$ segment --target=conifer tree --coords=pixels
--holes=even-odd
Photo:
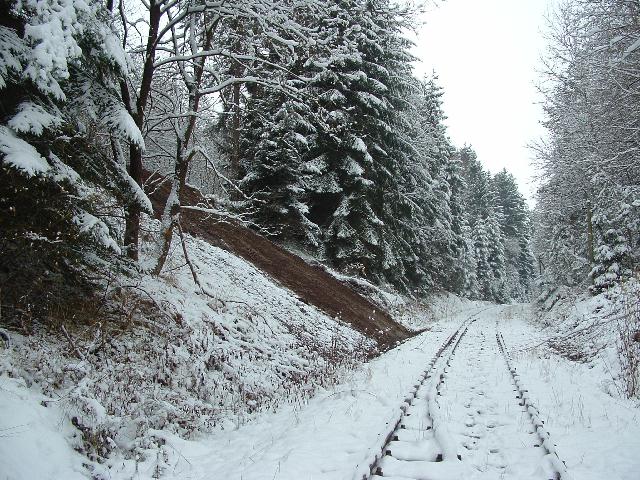
[[[477,219],[471,233],[473,240],[474,250],[474,254],[476,262],[476,275],[478,286],[478,290],[479,298],[486,300],[493,300],[494,290],[494,281],[493,268],[491,262],[490,239],[485,219],[481,217]]]
[[[248,113],[245,119],[247,133],[242,141],[244,159],[242,164],[245,175],[240,183],[240,187],[251,200],[250,212],[254,221],[263,226],[270,233],[281,240],[292,241],[310,248],[312,252],[319,247],[322,240],[319,227],[306,218],[309,212],[307,179],[315,172],[304,169],[304,159],[309,149],[309,137],[317,130],[312,121],[310,107],[303,101],[270,91],[263,91],[261,95],[255,94],[249,101],[246,109]]]
[[[310,60],[311,66],[319,71],[310,83],[310,91],[318,100],[318,116],[324,119],[323,127],[315,135],[305,168],[317,172],[309,182],[311,207],[309,219],[325,231],[325,247],[328,258],[338,267],[355,269],[371,278],[383,279],[391,275],[400,281],[403,277],[403,266],[394,248],[400,244],[391,227],[394,218],[390,207],[398,197],[399,151],[402,147],[397,137],[393,91],[394,73],[400,77],[410,71],[409,56],[396,38],[400,28],[387,1],[371,2],[344,0],[330,6],[327,18],[321,20],[324,42],[331,51],[326,56]]]
[[[485,220],[485,226],[488,243],[489,256],[488,257],[490,281],[490,294],[488,299],[503,303],[509,299],[506,290],[506,282],[504,238],[500,225],[500,221],[502,216],[499,205],[493,205],[488,216]]]
[[[0,8],[0,109],[2,116],[0,127],[0,194],[3,210],[12,211],[12,215],[3,215],[0,230],[0,283],[10,286],[2,291],[11,300],[12,291],[21,301],[39,300],[29,305],[43,310],[53,302],[63,302],[70,296],[83,295],[92,287],[82,282],[88,280],[87,269],[103,263],[99,260],[120,252],[117,229],[100,213],[106,211],[107,198],[115,198],[122,204],[133,204],[150,213],[151,205],[143,192],[128,175],[116,148],[112,155],[107,153],[118,138],[143,147],[142,135],[125,109],[119,95],[118,79],[130,73],[125,55],[109,26],[109,14],[100,1],[72,1],[64,2],[27,0],[19,2],[3,2]],[[113,142],[102,142],[94,134],[99,129]]]
[[[461,257],[464,275],[463,285],[461,291],[461,293],[466,297],[472,299],[480,298],[480,287],[478,283],[478,278],[477,274],[478,268],[478,260],[476,254],[476,248],[471,228],[465,223],[462,228],[462,232],[464,240],[464,249]]]
[[[463,288],[459,261],[464,247],[461,232],[461,207],[459,197],[461,187],[457,160],[453,158],[454,150],[447,136],[444,124],[445,118],[442,108],[442,92],[435,77],[421,81],[415,81],[408,103],[413,106],[404,113],[407,125],[405,142],[410,145],[412,154],[403,162],[403,172],[400,186],[402,194],[412,202],[413,209],[407,223],[407,234],[414,238],[413,254],[417,271],[420,273],[418,282],[428,289],[448,289]]]
[[[493,177],[493,184],[496,194],[495,200],[501,209],[500,225],[504,240],[505,270],[505,275],[508,297],[513,299],[526,300],[529,293],[531,281],[533,276],[533,259],[530,247],[530,226],[529,211],[524,198],[519,190],[514,176],[504,169]]]
[[[461,293],[466,289],[474,290],[475,278],[475,269],[467,269],[466,264],[466,258],[469,250],[467,241],[470,237],[468,233],[468,227],[465,227],[465,214],[463,202],[463,194],[465,187],[464,180],[461,173],[461,168],[458,156],[454,154],[450,156],[445,168],[446,174],[446,179],[450,189],[449,206],[451,214],[452,255],[454,259],[446,285],[449,290],[457,293]],[[468,282],[466,276],[470,277]]]

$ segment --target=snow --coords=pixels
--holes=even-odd
[[[52,95],[59,100],[65,100],[65,95],[60,86],[59,81],[69,77],[68,61],[80,56],[82,52],[74,37],[80,34],[83,28],[78,19],[78,13],[88,10],[88,6],[81,0],[64,0],[57,2],[44,2],[33,0],[26,0],[24,7],[34,9],[37,13],[25,27],[23,36],[31,48],[22,74],[33,81],[41,91]]]
[[[266,414],[235,431],[219,433],[202,442],[186,442],[172,439],[170,445],[184,456],[174,467],[174,471],[166,478],[208,478],[293,479],[309,478],[326,479],[351,478],[357,465],[365,465],[372,452],[380,449],[380,434],[397,415],[403,398],[435,350],[437,343],[426,345],[424,338],[417,337],[351,373],[348,379],[336,387],[319,392],[307,405],[291,405],[273,414]],[[441,339],[449,333],[454,324],[447,323],[431,335],[433,339]]]
[[[333,104],[339,105],[345,102],[346,98],[339,90],[335,89],[330,89],[320,94],[320,98],[325,101],[335,103]]]
[[[343,160],[345,171],[350,175],[356,177],[361,177],[364,172],[364,170],[352,157],[348,156]]]
[[[357,95],[360,101],[368,107],[373,109],[377,109],[381,110],[386,109],[387,105],[383,100],[376,96],[368,92],[364,92],[360,91],[362,92],[357,92]]]
[[[117,36],[110,29],[111,26],[108,27],[101,24],[100,31],[103,42],[103,50],[113,61],[119,68],[121,72],[125,75],[130,73],[129,65],[130,59],[121,44]]]
[[[87,212],[81,212],[73,217],[74,223],[78,226],[81,233],[91,235],[103,246],[110,249],[119,254],[121,253],[121,249],[110,233],[107,225],[102,221],[93,215]]]
[[[136,307],[141,315],[134,328],[105,335],[99,325],[88,331],[68,331],[77,344],[72,351],[65,336],[38,332],[28,338],[11,333],[12,346],[0,351],[0,374],[21,378],[51,398],[60,398],[59,407],[67,416],[62,420],[71,430],[70,419],[75,417],[79,426],[89,435],[83,444],[91,459],[85,459],[88,466],[83,472],[86,477],[131,478],[137,470],[144,479],[158,471],[170,470],[181,457],[166,442],[164,438],[193,440],[214,432],[230,432],[257,416],[288,405],[303,404],[317,391],[329,387],[363,359],[375,344],[340,322],[305,304],[250,265],[222,250],[187,236],[188,250],[206,293],[198,293],[178,245],[174,245],[164,274],[159,278],[143,275],[139,278],[121,279],[112,285],[119,309],[126,313]],[[157,234],[160,222],[145,220],[144,231]],[[3,452],[0,464],[10,461],[12,449],[10,445]],[[48,475],[18,476],[14,478],[56,478],[52,469]],[[97,463],[95,455],[108,455],[108,460]],[[58,437],[54,442],[64,450],[64,439]],[[5,418],[0,429],[14,425]],[[148,255],[150,244],[145,242],[144,255]],[[0,396],[4,398],[8,392],[2,389]]]
[[[17,113],[9,120],[8,124],[14,131],[22,133],[32,133],[36,135],[41,135],[45,129],[62,124],[61,118],[46,111],[42,106],[29,102],[24,102],[19,105]]]
[[[127,111],[122,105],[114,105],[112,109],[106,117],[106,123],[121,132],[129,140],[134,144],[144,150],[145,145],[143,136],[131,115]]]
[[[118,164],[117,167],[119,171],[121,176],[129,186],[129,190],[135,199],[135,200],[145,213],[149,214],[153,214],[153,207],[151,201],[146,194],[143,189],[129,174],[126,169],[126,166],[122,164]]]
[[[351,147],[355,150],[364,154],[364,160],[367,162],[373,162],[373,160],[369,153],[366,145],[362,138],[358,137],[354,137],[351,142]]]
[[[13,71],[16,72],[21,70],[20,57],[24,52],[24,46],[14,30],[8,28],[0,25],[0,89],[6,88],[6,81],[9,73]]]
[[[613,385],[617,370],[613,337],[616,333],[609,322],[603,326],[594,323],[593,309],[600,310],[600,321],[615,307],[602,296],[571,300],[573,315],[581,318],[582,324],[576,330],[596,324],[597,344],[588,354],[590,360],[586,362],[571,362],[548,351],[542,341],[553,332],[532,330],[531,325],[523,322],[533,314],[525,306],[515,306],[503,312],[503,322],[509,325],[503,330],[507,347],[511,349],[517,370],[534,403],[539,410],[559,456],[566,464],[569,472],[574,479],[588,480],[606,478],[610,480],[635,479],[640,468],[640,460],[636,454],[640,449],[640,412],[637,401],[620,397],[619,392]],[[570,326],[573,322],[570,316],[564,321]],[[591,340],[586,336],[581,339],[590,344]],[[585,350],[593,346],[585,345]],[[556,307],[556,313],[562,310]]]
[[[26,173],[28,176],[32,176],[44,173],[50,170],[50,166],[47,162],[37,151],[34,147],[25,141],[19,138],[8,127],[0,126],[0,151],[4,156],[3,161],[7,163],[11,166]]]
[[[78,432],[70,425],[63,409],[59,408],[59,403],[39,393],[34,389],[29,389],[23,380],[0,375],[0,461],[3,479],[37,479],[48,480],[61,479],[70,480],[87,478],[82,465],[86,459],[71,447],[77,443]],[[51,405],[46,408],[43,404]]]
[[[198,294],[176,244],[163,277],[141,276],[138,287],[151,295],[154,302],[165,307],[163,317],[147,316],[136,329],[105,345],[102,354],[91,353],[100,337],[91,338],[85,345],[76,336],[81,359],[71,354],[64,338],[10,335],[12,344],[0,349],[0,459],[5,477],[13,479],[50,478],[168,479],[287,480],[359,480],[382,449],[388,433],[402,415],[404,401],[422,377],[424,382],[403,420],[405,427],[388,446],[392,454],[380,460],[386,478],[446,479],[547,479],[566,465],[565,479],[635,480],[640,463],[640,413],[633,401],[616,396],[608,382],[611,348],[589,363],[575,363],[553,352],[545,341],[555,332],[537,319],[531,306],[466,301],[452,295],[433,296],[427,307],[345,275],[380,302],[406,312],[405,321],[422,333],[365,364],[353,359],[371,343],[349,327],[304,304],[246,262],[208,244],[186,236],[191,259],[207,294]],[[474,318],[450,359],[436,360],[428,379],[423,376],[440,345],[464,322]],[[109,445],[110,454],[99,462],[75,452],[88,441],[73,424],[96,434],[91,440]],[[501,332],[528,402],[524,405],[495,338]],[[595,306],[611,308],[602,297],[572,304],[584,317]],[[328,354],[337,344],[342,362],[333,365]],[[537,432],[559,457],[546,455]],[[123,284],[122,305],[135,300]],[[158,232],[158,222],[146,220],[145,231]],[[558,315],[562,300],[550,311]],[[434,461],[442,453],[443,462]]]

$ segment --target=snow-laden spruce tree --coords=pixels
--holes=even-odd
[[[595,293],[601,292],[633,277],[635,271],[638,267],[638,253],[637,236],[640,231],[640,201],[638,197],[640,189],[625,187],[611,187],[607,190],[612,193],[609,203],[598,207],[593,219],[594,235],[597,239],[597,247],[595,247],[593,268],[590,274],[592,280],[591,291]]]
[[[506,278],[506,265],[504,242],[504,236],[500,226],[502,215],[500,204],[494,203],[487,218],[485,223],[489,245],[489,255],[488,259],[490,267],[490,277],[491,293],[489,298],[500,303],[505,303],[509,298],[507,291]]]
[[[444,167],[445,179],[449,189],[448,203],[450,215],[450,232],[449,251],[452,262],[445,281],[444,286],[447,290],[461,294],[465,289],[467,275],[474,277],[476,271],[467,271],[464,265],[468,249],[467,241],[469,237],[465,232],[466,216],[464,208],[464,197],[463,192],[466,187],[464,181],[459,157],[454,152],[448,159]],[[470,285],[474,280],[470,279]]]
[[[403,239],[412,238],[405,260],[407,272],[412,272],[415,277],[413,281],[415,285],[428,291],[446,289],[460,292],[463,280],[460,260],[464,246],[462,237],[460,193],[462,186],[458,163],[444,125],[445,117],[442,107],[442,90],[437,84],[437,77],[422,81],[414,80],[411,93],[407,98],[410,107],[403,114],[406,125],[403,139],[410,148],[411,153],[402,161],[400,185],[401,198],[410,212],[404,219]]]
[[[529,210],[523,195],[519,192],[515,177],[505,170],[501,170],[492,179],[495,192],[495,200],[501,208],[500,226],[504,239],[505,282],[507,290],[507,296],[512,299],[526,300],[529,292],[533,273],[533,259],[530,247],[530,227]]]
[[[623,279],[631,278],[633,271],[633,263],[632,250],[629,245],[625,236],[618,230],[611,228],[602,234],[602,240],[596,250],[594,259],[595,263],[591,273],[593,280],[592,291],[596,292],[600,292],[616,285]]]
[[[464,193],[464,202],[465,210],[468,215],[469,224],[472,228],[479,219],[486,219],[489,215],[493,199],[491,190],[489,173],[485,171],[474,150],[470,146],[465,146],[460,150],[459,155],[466,187]]]
[[[475,224],[471,231],[474,248],[474,255],[476,262],[475,272],[477,280],[479,298],[485,300],[494,300],[494,278],[492,265],[490,259],[491,254],[489,233],[485,219],[481,217],[475,220]]]
[[[243,189],[256,213],[254,220],[269,231],[282,234],[281,239],[305,238],[318,255],[341,267],[356,270],[378,280],[388,281],[406,291],[461,288],[463,280],[459,261],[463,251],[461,191],[454,194],[449,182],[461,182],[458,164],[452,160],[453,149],[447,137],[441,100],[442,92],[434,78],[422,81],[413,78],[410,65],[409,44],[401,34],[407,12],[390,7],[386,2],[371,3],[354,1],[342,3],[328,2],[324,16],[304,18],[304,25],[311,29],[321,26],[319,41],[307,49],[298,49],[297,56],[310,59],[305,63],[296,60],[284,70],[274,70],[273,74],[298,87],[299,99],[260,88],[247,88],[242,123]]]
[[[69,298],[81,296],[91,291],[88,269],[107,266],[99,260],[120,251],[117,225],[107,220],[118,214],[117,204],[134,204],[142,210],[152,211],[148,199],[126,172],[125,166],[110,151],[120,138],[143,148],[143,138],[119,98],[118,79],[129,74],[129,65],[108,20],[108,13],[100,1],[23,0],[3,2],[0,8],[0,152],[2,219],[0,231],[0,282],[3,286],[3,303],[11,305],[7,315],[30,313],[44,314],[54,304],[61,308]]]
[[[234,169],[240,176],[239,186],[244,196],[233,204],[239,213],[247,216],[266,233],[276,239],[305,249],[316,255],[323,249],[321,229],[309,219],[309,190],[307,182],[317,171],[305,165],[311,146],[312,136],[321,126],[321,120],[314,112],[314,98],[308,90],[308,59],[319,48],[311,42],[297,44],[293,50],[293,54],[277,58],[272,53],[270,63],[278,62],[281,67],[271,67],[269,77],[289,89],[276,89],[258,85],[247,85],[243,91],[244,101],[240,112],[233,111],[220,121],[225,138],[223,142],[233,165],[235,133],[240,146],[238,167]],[[324,10],[320,9],[318,16],[302,16],[305,27],[311,29]],[[236,122],[242,125],[242,129],[234,130]]]
[[[505,302],[513,300],[524,301],[529,298],[534,271],[534,258],[531,245],[531,215],[523,195],[519,192],[515,178],[505,170],[493,176],[483,168],[472,148],[467,146],[461,149],[457,154],[462,170],[462,181],[450,180],[450,185],[459,185],[453,189],[460,192],[453,197],[462,199],[457,211],[462,211],[455,218],[462,218],[466,228],[461,228],[466,245],[474,244],[473,251],[477,265],[475,271],[468,266],[470,257],[468,246],[461,262],[465,266],[464,273],[470,280],[462,283],[467,295],[499,302]]]
[[[401,78],[410,71],[406,46],[397,38],[399,27],[394,8],[384,1],[372,2],[346,0],[331,3],[325,18],[320,20],[321,43],[327,46],[326,54],[310,59],[310,66],[317,71],[310,83],[310,91],[317,100],[317,114],[322,120],[322,126],[313,137],[310,153],[305,168],[317,172],[309,182],[311,208],[309,218],[324,230],[326,255],[337,267],[357,270],[374,279],[383,279],[387,276],[403,277],[403,266],[394,248],[394,232],[390,227],[389,205],[397,197],[398,167],[400,143],[395,125],[397,112],[391,93],[395,87],[395,74]]]
[[[463,285],[460,293],[467,298],[476,299],[480,298],[480,287],[477,274],[478,268],[478,260],[476,254],[476,248],[472,230],[465,222],[462,227],[462,232],[464,240],[464,250],[461,259],[461,263],[464,274]]]
[[[505,261],[504,256],[504,241],[500,225],[502,214],[493,188],[491,176],[483,167],[472,148],[466,146],[459,152],[466,187],[464,194],[464,210],[475,248],[475,256],[477,261],[476,276],[478,283],[479,297],[486,300],[502,301],[506,300],[504,276]]]
[[[240,183],[240,188],[250,199],[250,213],[253,221],[265,228],[267,232],[282,241],[292,242],[305,247],[314,253],[319,248],[322,241],[319,227],[309,220],[308,192],[306,181],[313,172],[304,169],[304,158],[309,149],[308,137],[317,130],[310,120],[310,107],[303,101],[266,91],[262,99],[255,96],[247,105],[248,116],[245,120],[247,132],[242,143],[243,167],[246,172]]]

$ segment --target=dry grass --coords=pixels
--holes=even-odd
[[[619,389],[627,398],[637,397],[640,393],[640,287],[633,285],[623,290],[623,309],[622,314],[618,319],[616,344],[620,365],[620,376],[618,384]]]

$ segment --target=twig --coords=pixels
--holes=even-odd
[[[146,294],[153,303],[161,313],[163,313],[166,317],[172,321],[176,320],[160,306],[150,293],[143,288],[138,285],[122,285],[121,288],[130,288],[139,290]],[[148,323],[157,326],[154,322],[147,321]],[[162,327],[165,328],[167,327]]]
[[[64,326],[62,324],[61,329],[67,340],[80,359],[83,360],[83,361],[87,359],[85,357],[76,346],[73,340],[69,334]]]

